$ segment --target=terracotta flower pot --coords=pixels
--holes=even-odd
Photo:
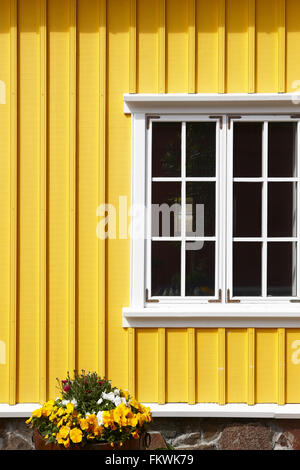
[[[149,447],[151,439],[150,435],[146,433],[142,435],[138,440],[133,438],[123,443],[123,446],[119,446],[115,445],[113,449],[109,443],[91,442],[88,443],[84,446],[78,445],[72,445],[68,448],[66,448],[62,445],[58,445],[53,443],[46,444],[45,440],[39,433],[36,428],[33,431],[33,439],[35,450],[106,450],[145,450]]]

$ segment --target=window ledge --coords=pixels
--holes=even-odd
[[[123,308],[123,327],[145,328],[158,327],[183,328],[187,327],[204,328],[212,327],[215,328],[226,327],[247,328],[251,327],[270,328],[300,328],[300,309],[298,304],[289,303],[241,304],[205,304],[194,306],[179,306],[139,307],[133,307]]]
[[[262,418],[285,419],[291,418],[296,419],[300,419],[300,404],[287,404],[283,405],[273,404],[262,404],[248,405],[244,403],[232,403],[224,405],[220,405],[216,403],[197,403],[193,405],[186,403],[169,403],[165,404],[151,403],[144,403],[145,406],[150,407],[153,417],[212,417],[251,418]],[[21,403],[16,405],[0,404],[0,418],[29,418],[34,410],[42,406],[37,403]]]
[[[212,113],[233,113],[237,112],[250,113],[259,106],[261,113],[272,112],[270,113],[285,112],[297,112],[299,109],[299,93],[255,93],[251,94],[243,93],[230,93],[226,94],[210,93],[188,94],[183,93],[155,94],[124,94],[124,114],[139,113],[152,113],[185,112],[186,109],[189,112]]]
[[[283,405],[273,404],[261,404],[249,405],[241,403],[232,403],[224,405],[220,405],[215,403],[198,403],[193,405],[185,403],[169,403],[161,405],[154,403],[144,403],[144,405],[150,407],[153,417],[195,417],[248,418],[290,419],[288,418],[299,419],[300,417],[300,404],[287,404]]]

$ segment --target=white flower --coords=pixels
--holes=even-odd
[[[71,401],[71,404],[75,405],[73,406],[76,407],[77,403],[77,401],[74,397]]]
[[[115,397],[114,392],[111,392],[107,394],[104,391],[102,394],[102,398],[108,400],[112,402],[114,402]]]
[[[116,407],[119,406],[122,402],[121,398],[120,397],[116,397],[114,401]]]
[[[69,402],[70,404],[70,400],[66,400],[64,398],[61,402],[62,405],[64,406],[68,404]]]
[[[103,398],[100,398],[97,402],[97,404],[101,404],[103,400]]]
[[[99,426],[103,425],[103,411],[99,411],[97,414],[97,418],[98,426]]]
[[[117,388],[116,390],[115,388],[114,393],[116,396],[121,394],[120,393],[120,392]]]

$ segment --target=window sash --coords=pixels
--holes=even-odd
[[[216,121],[216,177],[186,177],[184,170],[185,166],[185,135],[182,135],[182,149],[181,156],[182,172],[180,177],[152,177],[152,122],[158,121],[150,119],[149,129],[146,133],[146,225],[145,288],[151,293],[151,241],[157,239],[152,237],[151,230],[151,192],[152,182],[174,181],[181,182],[183,191],[186,187],[185,183],[191,181],[211,181],[216,183],[216,205],[215,214],[216,220],[215,237],[200,237],[206,240],[215,240],[215,296],[199,297],[183,296],[183,290],[181,286],[181,296],[164,296],[151,297],[152,300],[159,300],[159,304],[193,304],[206,303],[210,300],[217,300],[219,289],[223,291],[222,302],[226,301],[226,294],[229,289],[231,299],[238,300],[242,303],[269,303],[274,301],[283,303],[293,301],[300,296],[300,183],[300,120],[289,115],[257,115],[239,116],[239,120],[230,116],[231,124],[229,129],[227,125],[228,121],[227,115],[222,115],[223,121],[223,129],[220,128],[220,121],[217,117],[211,120],[209,115],[160,116],[160,122],[209,122]],[[235,122],[263,122],[263,137],[262,141],[263,153],[263,172],[261,177],[253,178],[233,177],[233,135]],[[267,182],[292,182],[297,184],[297,199],[296,203],[297,219],[297,235],[293,237],[267,237]],[[267,122],[297,122],[297,128],[296,132],[297,138],[296,148],[297,168],[297,175],[292,177],[267,177],[267,150],[268,146]],[[263,186],[262,215],[262,237],[233,237],[233,182],[261,182]],[[262,283],[263,287],[262,296],[232,296],[233,290],[233,241],[248,242],[263,242],[262,257]],[[266,291],[267,285],[267,246],[268,242],[295,242],[297,254],[296,279],[296,297],[292,296],[268,296]],[[181,285],[185,285],[185,266],[182,262],[185,258],[185,247],[183,242],[185,231],[185,207],[184,200],[182,200],[182,226],[181,237],[159,238],[163,240],[181,241]],[[185,133],[185,123],[182,127],[182,133]],[[192,236],[184,240],[196,240]]]
[[[222,278],[221,273],[222,261],[219,256],[226,254],[220,248],[221,239],[220,222],[220,195],[221,188],[219,183],[220,179],[220,151],[221,147],[220,143],[221,135],[220,121],[218,117],[212,117],[207,115],[197,116],[160,116],[159,122],[181,122],[181,177],[152,177],[152,123],[158,121],[155,119],[150,119],[147,135],[146,182],[146,233],[145,286],[149,293],[151,293],[151,247],[152,241],[181,241],[181,289],[180,296],[151,296],[151,300],[159,300],[159,304],[170,304],[189,303],[194,304],[205,303],[209,300],[217,300]],[[186,177],[186,122],[216,122],[216,149],[215,162],[216,170],[215,177]],[[215,295],[211,296],[189,296],[185,295],[186,266],[186,256],[185,241],[213,241],[215,244]],[[153,182],[181,182],[181,237],[153,237],[151,217],[152,187]],[[215,236],[194,237],[186,236],[186,182],[215,182]]]
[[[299,119],[291,118],[290,115],[277,115],[275,116],[269,115],[240,116],[239,119],[232,119],[232,124],[227,132],[227,173],[226,177],[227,183],[227,234],[226,239],[227,261],[226,285],[229,290],[233,300],[238,300],[242,303],[259,303],[284,302],[295,301],[300,295],[300,235],[299,231],[300,225],[300,170],[299,166],[300,160],[300,123]],[[233,177],[233,146],[234,122],[263,122],[262,150],[262,176],[258,178],[253,178]],[[261,237],[233,237],[233,188],[234,182],[251,182],[259,182],[263,185],[262,192],[262,232]],[[296,242],[296,296],[267,296],[267,249],[270,242],[278,243],[281,242]],[[268,182],[290,182],[297,185],[296,209],[296,236],[288,237],[269,237],[267,232],[268,216]],[[262,296],[233,296],[233,243],[238,241],[241,243],[246,242],[258,242],[262,243],[262,258],[261,262],[262,288]],[[273,122],[296,122],[296,144],[295,146],[297,175],[292,177],[268,177],[268,124]]]

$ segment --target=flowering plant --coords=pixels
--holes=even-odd
[[[146,408],[126,391],[112,386],[111,381],[101,378],[95,373],[75,372],[73,380],[68,373],[66,379],[58,382],[61,396],[53,400],[49,400],[40,408],[33,411],[32,416],[25,422],[30,426],[37,429],[40,435],[49,443],[59,444],[67,448],[71,445],[84,445],[89,441],[108,442],[113,447],[117,442],[120,446],[130,438],[138,439],[145,430],[147,425],[152,419],[150,408]]]

